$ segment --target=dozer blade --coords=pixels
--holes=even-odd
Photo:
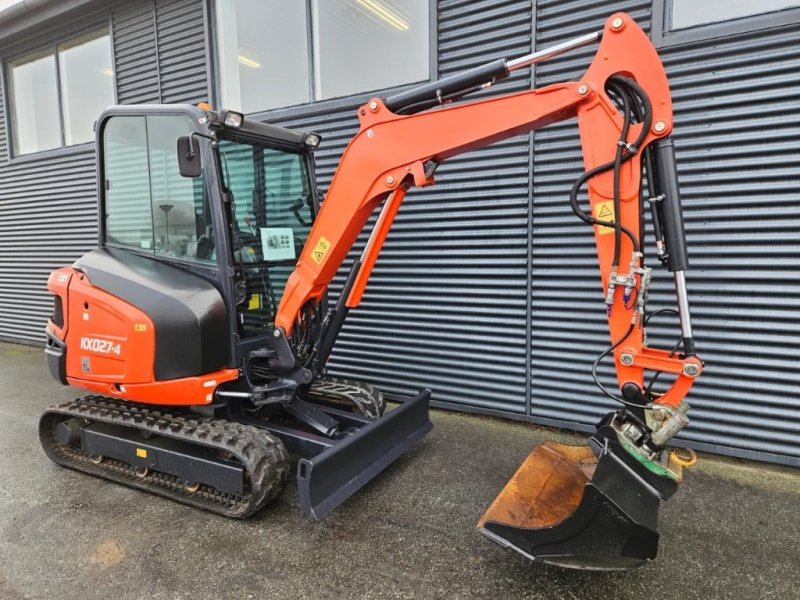
[[[325,451],[310,458],[301,458],[298,462],[298,486],[301,509],[304,513],[320,520],[420,441],[433,427],[429,417],[430,390],[424,388],[414,398],[386,395],[388,400],[401,402],[400,406],[349,435]]]
[[[656,474],[620,446],[616,440],[596,434],[587,446],[572,446],[556,443],[546,443],[534,449],[479,521],[478,528],[486,536],[502,546],[511,548],[530,559],[571,568],[594,570],[620,570],[637,566],[656,557],[659,537],[657,529],[659,502],[676,491],[677,482]]]

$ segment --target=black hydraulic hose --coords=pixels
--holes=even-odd
[[[642,125],[642,133],[649,131],[653,120],[652,109],[652,105],[645,91],[638,83],[631,79],[627,79],[626,83],[634,93],[635,99],[633,106],[636,117]],[[652,160],[652,148],[648,145],[644,150],[642,161],[647,177],[649,189],[651,177],[655,178]],[[639,232],[640,246],[644,247],[645,216],[643,206],[640,215],[640,228]],[[643,183],[640,179],[640,186],[639,197],[642,198],[643,190]],[[644,255],[642,258],[642,264],[644,267]],[[657,209],[652,212],[657,216]],[[660,221],[658,225],[660,232]],[[655,187],[655,180],[652,185]],[[654,221],[654,230],[656,226]]]
[[[592,366],[592,377],[594,382],[603,394],[627,406],[633,406],[641,408],[641,405],[630,402],[608,390],[601,382],[598,375],[597,370],[602,360],[609,355],[628,338],[635,326],[632,322],[625,334],[616,341],[596,358]]]
[[[617,165],[617,158],[604,164],[598,166],[584,173],[574,184],[570,193],[570,206],[575,215],[588,224],[609,227],[624,233],[631,241],[635,252],[640,252],[640,244],[638,238],[628,229],[620,224],[598,219],[584,212],[580,207],[578,201],[578,195],[580,190],[587,181],[593,177],[610,169],[620,168],[623,163],[631,159],[638,151],[641,144],[649,131],[652,120],[652,108],[649,99],[643,89],[631,79],[620,76],[614,76],[608,79],[609,87],[614,86],[614,90],[628,88],[632,89],[642,104],[644,113],[641,132],[633,142],[628,143],[625,137],[620,136],[617,154],[627,148],[628,152],[623,152]],[[625,121],[630,122],[631,114],[628,112],[623,115]],[[619,217],[614,220],[619,222]],[[627,127],[625,131],[627,135]]]
[[[677,310],[670,308],[663,308],[647,315],[644,320],[645,327],[651,319],[661,314],[672,313],[670,314],[680,315]],[[645,391],[645,395],[649,396],[661,372],[656,372],[647,384]],[[683,338],[681,335],[674,345],[669,355],[670,357],[674,356],[683,343]]]
[[[645,215],[644,204],[641,199],[644,198],[644,177],[640,177],[638,194],[640,207],[639,229],[638,234],[640,248],[644,248],[645,222]],[[633,113],[638,123],[643,123],[645,119],[645,109],[641,98],[636,95],[633,99]],[[649,145],[642,150],[641,162],[643,170],[647,175],[648,187],[650,182],[650,174],[648,160],[651,155],[651,148]],[[645,256],[642,252],[641,262],[641,266],[645,268]],[[653,193],[649,195],[653,198]]]

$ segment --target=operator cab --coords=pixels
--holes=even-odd
[[[110,108],[99,118],[97,132],[100,203],[100,247],[116,255],[158,263],[162,272],[168,266],[198,276],[218,290],[226,308],[229,330],[236,332],[230,350],[236,365],[249,350],[263,345],[264,337],[272,333],[275,313],[288,277],[305,243],[318,207],[312,152],[321,140],[317,134],[306,134],[245,119],[240,113],[228,111],[215,112],[188,105],[136,105]]]

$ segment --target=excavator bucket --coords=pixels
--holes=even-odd
[[[534,449],[479,521],[478,529],[494,542],[513,549],[530,559],[571,568],[594,570],[619,570],[638,566],[656,557],[659,537],[657,526],[660,500],[668,498],[677,488],[678,482],[669,475],[668,469],[652,464],[648,466],[621,446],[609,428],[601,428],[588,445],[576,446],[548,442]]]

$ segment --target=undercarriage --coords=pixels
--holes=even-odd
[[[291,411],[275,409],[270,415],[225,403],[200,413],[174,408],[155,407],[101,396],[86,396],[48,409],[40,419],[40,440],[47,455],[58,464],[233,518],[247,518],[280,495],[296,468],[302,511],[315,518],[322,518],[423,437],[432,427],[428,418],[429,391],[424,390],[414,397],[389,396],[400,405],[381,419],[386,404],[383,394],[371,385],[337,378],[321,378]],[[323,420],[327,427],[326,433],[316,430]]]

